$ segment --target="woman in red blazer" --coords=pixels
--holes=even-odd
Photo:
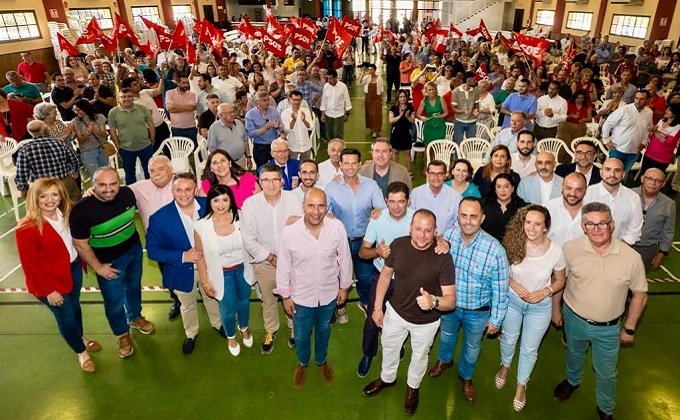
[[[82,316],[79,298],[82,281],[82,267],[74,246],[67,222],[71,205],[64,185],[56,178],[42,179],[35,181],[29,188],[26,200],[26,217],[21,220],[16,230],[16,241],[20,260],[25,276],[28,291],[35,296],[53,312],[60,332],[68,344],[78,354],[81,370],[91,373],[95,371],[95,363],[88,353],[101,350],[101,345],[95,341],[86,340],[83,336]]]
[[[9,137],[14,138],[17,142],[29,137],[27,131],[26,126],[28,122],[33,119],[33,106],[24,102],[12,99],[7,99],[7,95],[0,88],[0,137]]]

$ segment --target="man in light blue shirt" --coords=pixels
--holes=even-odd
[[[369,293],[372,280],[372,273],[373,269],[370,261],[363,260],[359,257],[359,253],[369,221],[372,208],[384,209],[386,204],[380,189],[375,181],[358,174],[361,158],[361,153],[357,149],[350,148],[342,150],[340,158],[340,166],[343,176],[340,181],[333,181],[326,185],[325,190],[328,200],[329,209],[343,224],[347,232],[352,257],[360,303],[367,305],[369,300]],[[345,308],[341,306],[338,310],[338,323],[347,323],[347,318]]]
[[[518,111],[512,113],[509,119],[510,120],[509,127],[501,130],[498,134],[495,140],[492,141],[490,145],[490,150],[497,145],[505,145],[509,150],[511,155],[518,152],[517,145],[517,141],[520,130],[521,131],[525,128],[526,114]],[[489,161],[490,157],[486,156],[484,159],[484,164]]]
[[[456,221],[459,203],[462,199],[462,195],[452,188],[444,183],[447,172],[447,165],[443,161],[437,160],[433,160],[428,163],[426,172],[427,176],[427,183],[414,189],[411,195],[410,209],[416,210],[425,208],[431,211],[436,215],[437,225],[437,234],[440,235],[456,225]]]
[[[503,123],[503,128],[506,128],[510,126],[511,115],[515,112],[520,111],[526,113],[526,119],[525,128],[531,129],[533,120],[537,111],[538,104],[536,97],[528,92],[529,83],[527,79],[522,79],[517,84],[518,88],[518,92],[511,93],[504,102],[501,108],[501,113],[505,115]]]
[[[258,168],[272,159],[271,152],[271,144],[279,135],[280,127],[280,117],[275,107],[270,106],[268,93],[261,92],[256,95],[256,107],[247,112],[245,116],[245,123],[246,131],[253,141],[253,157]]]

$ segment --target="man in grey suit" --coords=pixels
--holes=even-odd
[[[398,181],[406,184],[411,191],[412,185],[411,179],[405,167],[396,162],[391,159],[391,146],[388,139],[384,137],[378,137],[373,142],[371,146],[372,162],[364,164],[359,170],[359,174],[376,181],[381,190],[384,197],[387,197],[387,188],[390,183]]]
[[[536,175],[527,176],[522,179],[518,187],[518,194],[524,201],[536,204],[545,205],[549,200],[560,196],[563,178],[554,173],[556,161],[555,157],[551,152],[545,151],[540,151],[536,158]]]

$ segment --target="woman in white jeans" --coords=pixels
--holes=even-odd
[[[561,247],[546,237],[551,222],[548,210],[541,205],[530,205],[519,210],[509,223],[504,238],[503,244],[506,249],[511,266],[509,307],[503,323],[500,349],[501,355],[501,365],[495,377],[496,388],[501,389],[505,386],[507,376],[515,351],[517,342],[521,334],[519,363],[516,392],[513,401],[513,409],[518,412],[522,410],[526,404],[526,386],[536,361],[540,344],[553,316],[553,305],[551,297],[562,290],[566,281],[564,256]],[[555,310],[559,313],[559,306]]]

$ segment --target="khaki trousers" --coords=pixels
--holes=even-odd
[[[183,325],[185,332],[187,338],[195,338],[199,330],[198,311],[197,306],[198,290],[200,290],[210,323],[213,327],[219,330],[221,326],[220,314],[218,301],[206,294],[198,278],[198,271],[195,271],[193,289],[189,292],[183,292],[175,289],[174,292],[181,304],[180,308]]]
[[[278,297],[272,292],[276,285],[276,268],[267,262],[253,264],[254,273],[260,289],[261,295],[263,315],[264,327],[266,332],[274,333],[277,332],[280,326],[279,314],[277,306]],[[293,328],[293,320],[286,315],[287,325],[289,329]]]

